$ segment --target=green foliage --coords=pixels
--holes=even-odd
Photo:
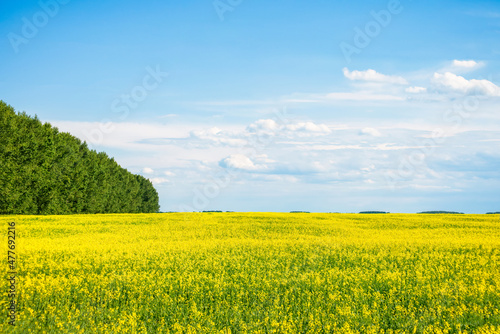
[[[31,117],[25,113],[16,113],[12,107],[0,100],[0,214],[63,214],[86,213],[146,213],[159,211],[158,194],[150,181],[141,176],[132,174],[118,164],[104,153],[89,149],[86,143],[67,133],[62,133],[48,123],[42,124],[37,117]]]

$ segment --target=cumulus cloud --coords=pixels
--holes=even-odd
[[[274,132],[280,129],[280,127],[277,122],[271,119],[261,119],[251,124],[247,127],[247,130],[251,132]]]
[[[143,168],[142,172],[145,174],[153,174],[154,172],[154,170],[152,168],[146,167],[144,168]]]
[[[402,77],[398,76],[392,76],[386,75],[379,73],[372,69],[369,69],[365,71],[350,71],[346,68],[344,68],[343,71],[345,77],[351,80],[356,81],[362,81],[384,83],[403,85],[408,84],[407,80]]]
[[[490,81],[486,80],[475,80],[477,79],[468,80],[461,76],[459,76],[450,72],[447,72],[443,74],[435,73],[432,80],[437,87],[442,88],[453,91],[469,94],[473,94],[473,93],[490,96],[500,96],[500,87],[499,87]]]
[[[405,89],[405,92],[415,94],[423,93],[427,92],[427,88],[424,87],[412,86]]]
[[[366,128],[361,129],[360,134],[365,135],[370,135],[375,137],[379,137],[383,135],[377,130],[378,129],[368,127]]]
[[[485,64],[484,62],[472,60],[454,60],[452,61],[447,63],[443,68],[436,72],[443,73],[450,72],[455,74],[459,74],[471,72],[476,70],[484,66]]]
[[[242,154],[232,154],[219,162],[219,166],[226,168],[238,169],[248,171],[255,171],[262,170],[268,167],[260,163],[260,165],[256,164],[248,157]]]

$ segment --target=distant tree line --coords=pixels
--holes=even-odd
[[[390,212],[380,211],[361,211],[363,212],[359,212],[359,214],[387,214]]]
[[[0,214],[65,214],[88,213],[124,213],[155,212],[159,211],[158,194],[150,181],[139,175],[134,175],[118,165],[116,161],[104,153],[89,149],[86,144],[68,133],[60,132],[48,123],[42,124],[37,117],[31,117],[24,113],[16,113],[12,107],[0,100]]]
[[[422,212],[418,212],[418,214],[465,214],[462,212],[446,211],[426,211]]]

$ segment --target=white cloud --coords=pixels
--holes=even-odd
[[[455,68],[456,67],[473,68],[478,66],[479,64],[479,63],[473,60],[453,60],[452,64]]]
[[[262,170],[268,167],[264,165],[256,165],[251,159],[246,156],[242,154],[232,154],[224,159],[219,163],[221,167],[237,169],[248,171],[253,171]]]
[[[301,148],[299,149],[306,150],[326,151],[335,150],[356,150],[365,149],[359,145],[344,145],[330,144],[326,144],[324,145],[320,144],[318,145],[314,145],[298,147]]]
[[[412,86],[405,89],[405,92],[415,94],[423,93],[427,92],[427,88],[424,87]]]
[[[144,170],[142,170],[144,174],[153,174],[154,172],[154,170],[152,168],[146,167],[144,168],[142,169]]]
[[[456,74],[463,74],[467,73],[472,72],[484,66],[486,62],[471,60],[454,60],[452,61],[447,63],[444,67],[437,71],[439,73],[443,73],[450,72]]]
[[[375,136],[373,137],[378,137],[382,136],[380,132],[376,129],[367,127],[368,128],[363,128],[360,132],[361,134]]]
[[[277,182],[292,183],[296,183],[300,180],[294,176],[290,175],[286,175],[266,174],[253,174],[252,179],[256,180],[260,180],[270,182]]]
[[[179,115],[175,114],[167,114],[165,115],[160,116],[157,118],[169,118],[176,117]]]
[[[222,131],[221,129],[216,127],[211,128],[192,131],[190,135],[193,138],[199,139],[203,141],[214,143],[214,144],[225,145],[236,147],[243,146],[247,144],[245,140],[238,138],[234,138],[234,134],[230,133],[226,131]]]
[[[290,135],[294,134],[301,135],[318,135],[327,134],[331,132],[328,126],[324,124],[317,124],[309,121],[307,122],[302,122],[288,123],[285,125],[280,125],[275,121],[271,119],[262,119],[253,123],[246,128],[250,135],[257,133],[263,133],[269,135],[281,135],[279,134]]]
[[[322,144],[306,146],[299,147],[297,148],[303,150],[320,151],[348,150],[356,150],[391,151],[399,150],[418,149],[425,149],[429,147],[423,146],[413,146],[399,145],[392,143],[382,143],[380,144],[370,145],[366,146],[356,145],[344,145],[334,144],[322,145]]]
[[[58,127],[60,131],[68,132],[82,140],[87,142],[90,147],[97,150],[102,150],[102,147],[108,147],[117,148],[123,150],[150,151],[154,152],[158,150],[158,143],[152,143],[149,141],[167,138],[171,140],[188,138],[193,128],[199,127],[199,125],[185,124],[161,124],[143,123],[121,122],[104,123],[100,122],[56,121],[49,122]]]
[[[351,72],[346,68],[344,68],[343,71],[345,77],[351,80],[373,82],[394,84],[403,85],[408,84],[407,80],[402,77],[396,76],[390,76],[379,73],[374,70],[370,69],[363,71],[358,71],[356,70]]]
[[[267,154],[259,154],[261,155],[256,155],[254,158],[255,161],[259,163],[274,163],[275,161],[269,158]]]
[[[500,96],[500,87],[491,82],[487,80],[475,80],[477,79],[468,80],[461,76],[459,76],[450,72],[447,72],[443,74],[438,73],[434,73],[433,80],[432,78],[434,84],[439,87],[463,93],[472,94],[474,93],[483,95],[492,96]]]
[[[231,186],[219,200],[245,201],[247,194],[273,188],[271,193],[260,193],[262,197],[277,196],[274,191],[283,191],[280,201],[294,201],[294,195],[290,195],[290,189],[297,189],[303,200],[326,206],[330,204],[315,201],[315,195],[328,190],[332,185],[350,191],[363,193],[363,189],[386,189],[386,171],[393,170],[398,174],[398,167],[404,157],[411,157],[417,161],[427,160],[436,171],[457,180],[475,177],[481,178],[483,172],[465,171],[449,172],[460,167],[458,158],[465,155],[463,166],[469,166],[471,157],[489,161],[484,173],[496,173],[497,160],[483,157],[495,154],[495,146],[500,135],[493,122],[464,124],[457,135],[444,137],[445,144],[436,144],[435,149],[449,154],[451,158],[443,159],[443,153],[421,156],[432,148],[422,137],[433,139],[431,133],[437,125],[430,120],[421,123],[414,120],[415,114],[411,113],[411,118],[385,120],[367,114],[364,119],[337,119],[343,109],[339,109],[339,113],[332,116],[327,126],[318,122],[298,121],[291,119],[285,123],[266,119],[257,121],[253,129],[276,131],[276,140],[264,147],[257,147],[255,151],[240,150],[225,146],[217,145],[213,140],[199,138],[232,139],[249,139],[259,134],[248,130],[242,122],[231,126],[223,123],[216,128],[198,124],[185,125],[182,130],[173,125],[148,124],[150,125],[114,124],[115,130],[104,136],[104,143],[120,143],[128,154],[116,157],[122,166],[145,173],[157,188],[165,203],[178,201],[192,203],[192,190],[201,182],[205,182],[221,171],[220,166],[240,171],[238,177],[231,181],[238,193],[231,193]],[[397,179],[397,189],[414,184],[440,186],[442,180],[433,176],[427,165],[417,166],[415,174],[407,179]],[[446,134],[453,128],[453,124],[440,124]],[[486,134],[484,128],[491,128],[496,133]],[[201,147],[192,143],[204,143],[208,144]],[[90,124],[87,129],[99,128]],[[74,129],[81,129],[75,122]],[[482,158],[477,153],[485,152]],[[402,93],[405,86],[398,88]],[[338,126],[333,122],[343,122]],[[179,136],[172,138],[172,134]]]
[[[212,128],[200,130],[192,131],[191,134],[193,136],[202,139],[211,139],[221,133],[221,129],[220,129],[216,127],[212,127]]]
[[[295,131],[315,132],[318,133],[329,133],[332,131],[324,124],[319,124],[319,125],[312,122],[300,122],[298,123],[286,125],[286,130]]]
[[[341,100],[362,101],[401,101],[405,99],[399,96],[384,94],[376,94],[369,92],[336,92],[327,94],[326,98],[332,100]]]
[[[360,170],[364,172],[371,172],[376,169],[376,166],[374,164],[370,164],[369,166],[361,168]]]
[[[280,127],[274,120],[270,119],[261,119],[251,124],[247,127],[247,130],[251,132],[262,132],[260,131],[267,132],[273,132],[277,131]]]

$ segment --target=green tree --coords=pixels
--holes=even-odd
[[[60,132],[48,123],[42,124],[37,117],[31,117],[25,113],[16,113],[12,107],[0,100],[0,214],[47,214],[156,212],[159,210],[158,195],[151,182],[141,176],[132,174],[103,152],[98,153],[89,149],[86,143],[68,133]]]

